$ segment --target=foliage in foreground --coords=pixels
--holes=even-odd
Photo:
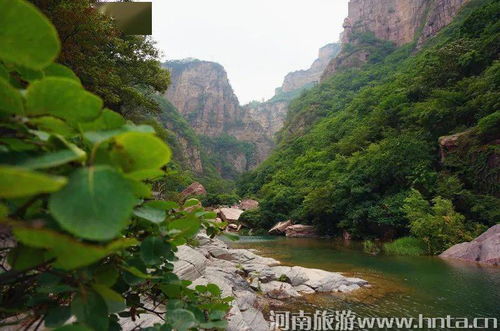
[[[151,126],[129,123],[119,114],[103,107],[102,99],[84,89],[79,78],[69,68],[53,63],[61,47],[55,28],[37,9],[25,0],[0,0],[0,44],[10,46],[0,48],[0,216],[2,227],[10,230],[14,241],[7,240],[2,248],[3,270],[0,274],[0,321],[12,316],[24,327],[44,325],[51,328],[61,327],[73,314],[77,321],[63,330],[120,330],[118,319],[136,320],[147,314],[155,314],[162,322],[151,329],[225,328],[224,318],[232,298],[221,298],[221,293],[215,284],[188,289],[190,282],[181,280],[172,272],[177,246],[190,242],[200,229],[205,228],[208,235],[218,234],[219,226],[209,221],[216,216],[196,207],[199,201],[189,200],[182,207],[173,202],[153,200],[151,188],[155,180],[165,175],[164,167],[171,159],[171,150],[155,133]]]

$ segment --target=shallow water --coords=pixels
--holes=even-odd
[[[481,266],[473,263],[467,263],[445,260],[435,257],[415,257],[373,256],[363,252],[360,243],[353,242],[349,244],[329,239],[292,238],[276,237],[241,237],[239,241],[231,244],[231,246],[241,248],[251,248],[259,250],[260,254],[278,259],[285,265],[296,265],[339,272],[345,275],[358,277],[369,281],[373,287],[356,291],[349,295],[335,294],[316,294],[308,297],[295,308],[314,311],[316,309],[351,310],[359,316],[394,317],[418,317],[419,313],[427,317],[439,317],[449,315],[456,317],[500,317],[500,267]]]

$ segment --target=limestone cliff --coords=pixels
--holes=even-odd
[[[274,146],[273,140],[269,138],[266,129],[240,106],[239,102],[229,82],[227,74],[222,66],[217,63],[192,59],[165,62],[164,66],[171,72],[171,84],[164,97],[172,103],[200,137],[204,147],[223,177],[231,178],[256,166],[266,158]],[[250,149],[246,143],[252,144]]]
[[[280,92],[285,93],[300,89],[305,86],[311,83],[315,83],[319,82],[321,75],[331,59],[335,57],[340,51],[340,44],[336,43],[332,43],[322,47],[319,51],[318,58],[314,61],[310,68],[306,70],[300,70],[292,72],[286,75],[282,86]]]
[[[164,96],[171,102],[191,125],[197,134],[214,137],[218,136],[227,131],[230,126],[237,122],[241,112],[238,100],[230,84],[225,71],[221,65],[213,62],[195,60],[167,61],[164,66],[171,72],[171,85]]]
[[[300,70],[292,72],[286,75],[282,86],[277,89],[274,97],[264,102],[253,102],[244,106],[244,123],[247,118],[259,123],[264,130],[264,134],[267,139],[273,140],[274,136],[283,126],[288,110],[289,103],[295,98],[299,96],[302,91],[311,87],[318,83],[325,68],[331,60],[337,56],[341,48],[339,43],[331,43],[319,49],[318,56],[308,70]],[[267,156],[270,151],[261,151],[262,154]]]
[[[417,45],[421,45],[427,40],[435,35],[444,27],[449,24],[460,9],[468,0],[349,0],[348,15],[344,22],[344,30],[340,37],[342,44],[359,44],[358,35],[365,33],[373,33],[375,38],[385,41],[393,42],[397,47],[417,40]],[[321,79],[326,79],[339,69],[343,68],[360,66],[368,60],[370,54],[364,50],[348,50],[344,46],[339,56],[327,65]]]
[[[340,44],[330,44],[320,48],[318,58],[308,69],[292,72],[285,77],[282,87],[276,89],[276,95],[271,99],[263,103],[254,102],[244,106],[240,106],[228,79],[226,72],[220,64],[192,59],[165,62],[164,66],[171,72],[171,85],[164,96],[179,112],[201,138],[204,151],[208,153],[218,171],[226,178],[233,178],[239,173],[252,169],[266,159],[274,147],[274,135],[282,128],[287,111],[289,102],[301,93],[303,89],[313,86],[318,82],[322,72],[331,59],[337,55],[340,50]],[[190,149],[183,152],[193,169],[199,169],[202,165],[199,161],[197,150]]]

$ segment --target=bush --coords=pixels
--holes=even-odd
[[[375,242],[371,240],[365,240],[363,243],[363,251],[366,253],[370,254],[375,255],[379,254],[381,250],[378,244]]]
[[[223,205],[230,206],[237,204],[240,200],[239,196],[235,194],[230,194],[224,193],[218,194],[210,193],[201,197],[200,196],[200,200],[204,206],[219,206]]]
[[[438,196],[432,200],[432,205],[422,197],[419,191],[412,190],[403,207],[407,218],[410,222],[410,229],[412,234],[426,244],[427,253],[432,254],[439,254],[453,245],[459,243],[472,240],[474,236],[479,234],[482,228],[479,226],[472,232],[465,224],[465,217],[459,213],[455,211],[451,201]]]
[[[383,247],[386,254],[391,255],[416,256],[423,255],[427,252],[426,251],[425,243],[423,241],[413,237],[404,237],[398,239],[393,242],[389,243],[385,243]]]

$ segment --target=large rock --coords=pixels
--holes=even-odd
[[[286,229],[290,226],[294,224],[293,223],[291,220],[290,220],[279,222],[272,227],[268,232],[271,234],[285,234]]]
[[[285,282],[277,281],[273,281],[266,283],[262,283],[260,286],[262,292],[269,297],[275,299],[287,299],[293,297],[297,297],[301,296],[293,287],[291,284]]]
[[[472,241],[458,244],[453,246],[441,254],[440,257],[445,258],[456,259],[465,261],[482,263],[496,265],[500,265],[500,224],[497,224]]]
[[[194,182],[181,192],[181,196],[184,198],[191,196],[202,195],[208,194],[207,193],[207,192],[202,184],[198,183],[199,182]]]
[[[187,245],[179,246],[176,254],[178,261],[173,262],[174,268],[174,273],[177,274],[180,279],[187,280],[194,280],[200,277],[204,274],[207,262],[208,262],[207,258],[197,250]]]
[[[259,202],[255,200],[249,199],[243,199],[239,204],[239,208],[245,211],[248,210],[253,210],[259,208]]]
[[[287,227],[285,231],[286,237],[316,237],[318,236],[316,231],[314,227],[310,225],[295,224],[297,225],[292,225]]]
[[[232,223],[237,222],[244,211],[240,209],[234,208],[221,208],[220,211],[220,216],[225,222]]]

